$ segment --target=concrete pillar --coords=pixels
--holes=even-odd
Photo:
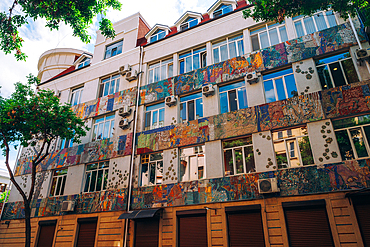
[[[252,45],[250,35],[250,30],[248,29],[244,29],[243,32],[243,40],[244,44],[243,42],[244,48],[244,54],[247,54],[252,52]]]
[[[172,105],[172,106],[165,105],[165,115],[164,126],[174,125],[178,123],[178,118],[179,120],[178,113],[180,111],[178,111],[180,104],[180,100],[178,96],[176,105]]]
[[[85,166],[86,165],[82,164],[81,165],[71,166],[68,167],[68,171],[66,179],[66,182],[64,190],[64,195],[70,195],[82,193],[84,184],[85,172]]]
[[[315,164],[321,164],[330,163],[341,162],[341,157],[337,142],[332,123],[330,119],[324,120],[315,122],[311,122],[307,124],[308,133],[314,160]]]
[[[163,184],[172,184],[177,182],[179,173],[178,175],[179,158],[178,149],[170,149],[168,150],[164,150],[163,153],[163,163],[164,161],[163,168]]]
[[[297,35],[295,31],[294,24],[292,18],[285,18],[286,28],[288,37],[288,41],[289,40],[297,38]]]
[[[207,66],[208,66],[213,64],[212,53],[212,44],[211,42],[207,42],[206,44],[206,48],[207,56],[206,54]]]
[[[109,166],[108,181],[107,188],[112,189],[118,189],[125,188],[128,186],[129,176],[129,169],[131,156],[129,155],[127,156],[121,157],[109,160]]]
[[[271,131],[263,131],[265,132],[261,132],[252,134],[253,146],[254,156],[255,158],[256,172],[260,172],[276,170],[277,168],[276,158],[274,149],[273,144],[272,135]]]
[[[219,88],[215,85],[214,85],[216,88],[215,92],[213,95],[209,95],[207,98],[204,94],[202,97],[203,103],[203,116],[206,117],[217,115],[220,113],[220,109],[219,98],[218,90]]]
[[[263,80],[262,75],[259,79],[258,83],[252,84],[252,85],[247,82],[245,78],[245,82],[247,95],[248,107],[250,107],[266,103],[264,92]]]
[[[299,62],[295,63],[292,64],[293,71],[298,92],[299,96],[302,93],[308,93],[320,91],[322,90],[317,70],[315,65],[315,61],[311,58],[309,59],[303,60]]]
[[[141,79],[141,86],[147,85],[148,81],[148,64],[146,63],[142,65],[142,70],[144,73],[140,76],[142,76]]]
[[[94,100],[98,97],[99,91],[99,85],[100,79],[98,78],[84,83],[83,86],[83,91],[81,99],[81,103],[87,102],[93,100]],[[121,76],[120,84],[124,84],[122,82],[122,78]],[[78,88],[77,86],[76,88]],[[121,88],[121,85],[120,86]]]
[[[173,76],[177,76],[179,74],[178,61],[178,53],[174,53],[173,56]],[[171,75],[170,77],[172,77]]]
[[[206,142],[205,145],[205,151],[206,171],[206,178],[208,179],[213,178],[222,177],[224,172],[223,165],[223,154],[222,143],[221,139],[216,141]]]

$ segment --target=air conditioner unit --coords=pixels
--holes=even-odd
[[[126,106],[121,107],[118,112],[119,116],[124,117],[129,116],[131,113],[131,108],[129,106],[125,105]]]
[[[128,64],[125,65],[120,67],[119,69],[119,73],[123,76],[130,71],[131,71],[131,66]]]
[[[269,178],[265,179],[259,179],[258,181],[258,185],[259,193],[261,194],[268,193],[272,193],[279,192],[280,190],[277,185],[277,178]]]
[[[368,59],[369,59],[370,55],[370,48],[366,48],[368,49],[356,49],[356,58],[358,61],[362,61]]]
[[[255,72],[250,72],[252,73],[247,73],[246,78],[247,82],[250,84],[254,84],[258,82],[259,80],[259,73]]]
[[[128,128],[130,123],[129,123],[128,119],[123,119],[119,122],[119,126],[121,129],[125,129]]]
[[[59,98],[61,95],[61,94],[60,90],[55,90],[55,91],[54,95]]]
[[[127,72],[126,76],[126,80],[130,82],[137,79],[138,74],[136,70],[135,71],[133,74],[132,71]]]
[[[216,86],[211,84],[207,85],[202,87],[202,93],[207,97],[214,94],[215,92],[215,90]]]
[[[64,212],[69,212],[74,211],[75,203],[75,201],[64,201],[63,200],[62,205],[61,211]]]
[[[173,96],[169,96],[165,98],[165,101],[166,105],[170,106],[175,105],[176,105],[177,100],[176,97],[177,96],[171,95]]]

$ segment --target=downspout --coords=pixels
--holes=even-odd
[[[141,71],[142,67],[143,57],[143,48],[144,47],[140,46],[140,56],[137,85],[136,104],[135,108],[133,132],[132,146],[132,150],[130,164],[130,173],[129,177],[127,207],[127,212],[130,212],[132,190],[133,170],[135,162],[136,142],[136,131],[137,129],[138,111],[140,97],[140,93],[141,75],[143,72]],[[128,246],[127,245],[128,225],[129,220],[127,219],[126,218],[125,223],[125,224],[124,247]]]

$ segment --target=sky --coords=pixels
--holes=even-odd
[[[72,48],[84,50],[93,53],[96,34],[98,27],[97,18],[89,29],[89,33],[92,41],[88,44],[83,43],[77,38],[72,36],[72,29],[65,25],[61,25],[58,31],[51,31],[45,27],[45,20],[39,19],[35,21],[30,20],[28,25],[21,28],[20,35],[25,41],[21,50],[28,56],[27,61],[17,61],[12,54],[6,55],[0,50],[0,95],[7,98],[14,90],[14,82],[26,82],[26,76],[31,73],[37,76],[37,63],[41,54],[48,50],[56,48]],[[162,0],[158,1],[148,0],[141,0],[139,5],[136,1],[124,0],[120,0],[122,4],[122,11],[117,11],[109,10],[106,15],[112,22],[116,22],[135,13],[140,12],[148,24],[153,27],[156,23],[171,26],[187,11],[205,13],[212,4],[217,0]],[[13,2],[13,0],[0,0],[0,11],[7,11]],[[12,147],[10,158],[10,163],[13,168],[18,152]],[[5,170],[5,158],[0,152],[0,170]],[[21,9],[17,8],[14,13],[21,13]]]

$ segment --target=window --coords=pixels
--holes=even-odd
[[[198,119],[203,117],[203,109],[202,94],[200,91],[199,93],[180,98],[180,103],[181,101],[180,108],[180,122],[192,121],[193,120]]]
[[[188,17],[180,26],[180,31],[182,31],[197,25],[198,24],[198,20],[192,17]]]
[[[203,247],[208,246],[207,235],[207,217],[205,209],[201,209],[197,210],[194,210],[192,215],[192,211],[176,211],[177,219],[177,234],[178,244],[175,246],[182,247]]]
[[[307,134],[307,128],[305,127],[290,129],[291,132],[285,131],[273,132],[273,140],[276,157],[279,170],[281,168],[297,167],[303,165],[309,165],[314,163],[309,138]]]
[[[78,69],[86,66],[90,64],[91,59],[87,57],[85,57],[78,65],[77,67]]]
[[[92,141],[94,141],[108,138],[112,137],[114,130],[114,125],[115,119],[114,121],[115,115],[111,115],[109,116],[104,116],[96,119],[94,124],[93,127],[93,134]]]
[[[213,18],[215,18],[226,14],[233,11],[233,9],[232,5],[228,5],[222,4],[213,12]]]
[[[314,201],[300,202],[283,202],[282,204],[284,211],[287,231],[289,242],[289,246],[334,246],[331,234],[331,230],[326,210],[325,200],[312,200]]]
[[[60,145],[60,149],[68,148],[73,146],[73,139],[63,139],[62,141],[61,139]]]
[[[166,36],[166,31],[162,29],[159,29],[153,33],[150,38],[150,43],[154,42],[163,38]]]
[[[154,185],[158,184],[162,184],[163,172],[163,153],[156,153],[154,154],[145,154],[141,156],[141,177],[140,175],[141,186]]]
[[[244,138],[228,141],[223,142],[225,176],[227,176],[245,173],[255,172],[255,163],[254,158],[252,140],[252,136]]]
[[[38,222],[39,226],[39,234],[37,240],[37,245],[34,246],[40,247],[49,246],[53,246],[53,243],[55,231],[57,220],[48,220],[46,221],[40,221]]]
[[[300,37],[304,35],[314,33],[314,32],[324,30],[324,29],[336,26],[337,24],[336,18],[333,12],[334,11],[329,11],[325,12],[321,11],[309,17],[299,16],[293,18],[293,20],[296,32],[298,37]]]
[[[165,106],[165,102],[150,106],[148,106],[146,107],[145,118],[145,123],[144,130],[148,130],[157,128],[165,126],[164,125],[164,120]]]
[[[239,35],[231,38],[227,38],[226,40],[216,43],[212,45],[213,51],[213,59],[214,63],[218,63],[244,54],[243,39],[243,35]]]
[[[322,89],[326,89],[341,86],[355,82],[359,81],[359,79],[351,57],[349,51],[344,53],[319,60],[316,61],[316,65],[322,88]]]
[[[115,56],[122,53],[123,41],[123,40],[117,42],[107,46],[106,49],[105,55],[105,59]]]
[[[238,206],[230,207],[226,207],[225,209],[227,217],[227,226],[229,245],[230,247],[237,246],[247,246],[260,247],[265,246],[264,235],[264,230],[262,222],[261,206],[257,204],[257,205]]]
[[[148,78],[148,82],[149,84],[160,81],[173,76],[173,59],[169,59],[167,60],[161,61],[155,64],[151,65],[149,65]]]
[[[86,177],[84,189],[84,192],[91,192],[105,190],[107,185],[109,166],[109,161],[105,161],[105,162],[96,163],[87,165],[86,168],[86,172],[85,177]]]
[[[363,115],[365,116],[356,117],[333,121],[333,125],[335,132],[336,137],[341,155],[343,161],[345,160],[349,160],[368,157],[370,152],[368,139],[370,141],[370,115]]]
[[[293,72],[292,68],[280,71],[265,75],[263,75],[264,87],[265,91],[266,103],[273,102],[279,100],[283,100],[298,95],[297,89]]]
[[[95,245],[95,236],[97,235],[96,231],[97,225],[97,217],[93,217],[89,218],[81,218],[77,220],[78,222],[78,231],[76,243],[76,247],[96,246]]]
[[[180,181],[187,181],[200,179],[205,178],[205,157],[204,150],[205,146],[203,145],[201,146],[197,146],[188,148],[180,149]]]
[[[206,47],[195,50],[192,50],[186,53],[179,56],[179,60],[180,74],[181,74],[207,66],[206,65]]]
[[[284,42],[288,40],[287,31],[286,32],[285,22],[281,24],[264,25],[264,27],[250,32],[252,44],[252,47],[253,51],[259,50],[268,47]]]
[[[120,75],[116,75],[102,80],[100,84],[99,94],[99,98],[103,96],[105,96],[119,92],[120,80]]]
[[[245,83],[244,81],[240,82],[239,82],[224,86],[220,87],[219,89],[220,101],[221,113],[229,112],[234,111],[241,109],[247,108],[248,107]]]
[[[64,194],[64,191],[68,169],[64,169],[62,170],[55,170],[53,173],[53,178],[50,191],[50,195],[48,196],[59,196]]]
[[[80,104],[81,102],[82,95],[83,91],[83,87],[80,87],[72,90],[70,105],[71,103],[71,106],[74,106]]]
[[[158,247],[159,237],[159,221],[160,221],[159,217],[155,217],[151,218],[137,219],[134,220],[135,224],[134,239],[134,246],[137,247]]]

